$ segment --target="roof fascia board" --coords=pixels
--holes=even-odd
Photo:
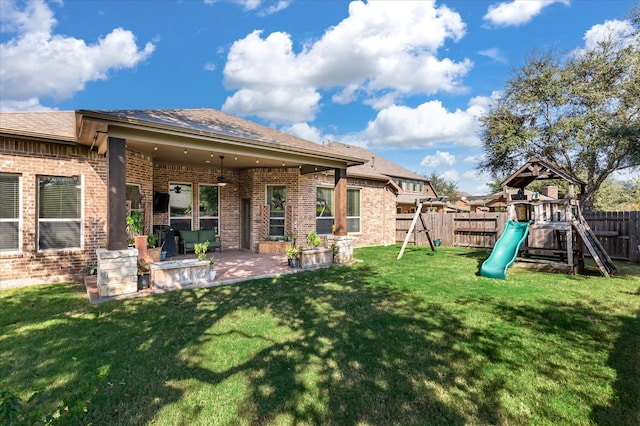
[[[0,132],[0,137],[20,138],[39,141],[44,142],[48,142],[61,144],[66,145],[76,145],[76,139],[72,137],[67,137],[52,135],[44,135],[40,133],[8,129],[2,129]]]
[[[144,121],[119,117],[94,111],[78,111],[86,119],[101,121],[109,124],[109,132],[111,136],[124,138],[131,137],[142,140],[138,132],[153,133],[153,138],[147,136],[147,141],[152,142],[158,139],[158,133],[167,135],[175,145],[176,138],[184,138],[185,142],[192,139],[236,145],[244,148],[248,145],[276,152],[304,153],[311,158],[321,158],[329,161],[336,160],[349,166],[365,164],[363,159],[340,154],[330,155],[325,152],[306,149],[302,151],[285,145],[276,150],[273,143],[265,142],[219,134],[212,132],[206,132]]]

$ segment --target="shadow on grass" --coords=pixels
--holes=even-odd
[[[601,306],[549,302],[538,307],[506,306],[490,298],[467,300],[453,306],[431,302],[406,291],[400,291],[367,264],[294,274],[277,280],[255,280],[228,287],[168,293],[160,296],[88,307],[83,295],[70,297],[70,286],[52,286],[26,291],[10,298],[0,298],[0,310],[10,313],[34,303],[34,314],[28,322],[20,323],[24,315],[13,314],[0,322],[0,377],[8,377],[11,384],[31,383],[47,388],[53,399],[63,399],[70,390],[82,388],[94,381],[98,370],[107,374],[90,406],[83,423],[140,425],[154,422],[180,424],[204,423],[217,424],[393,424],[414,425],[437,424],[517,424],[524,420],[505,407],[504,394],[515,391],[508,375],[530,370],[551,382],[573,383],[571,368],[553,361],[554,354],[543,351],[567,343],[572,347],[588,346],[578,354],[601,353],[606,342],[601,326],[616,329],[616,319],[606,314]],[[610,361],[613,367],[637,347],[637,325],[621,335],[629,346],[615,350]],[[493,314],[505,324],[477,324],[466,317],[466,308]],[[192,396],[190,387],[207,388],[217,397]],[[521,341],[522,330],[541,339],[533,347]],[[218,407],[232,411],[221,419],[204,418]],[[243,390],[227,391],[224,387],[240,376]],[[549,408],[548,419],[573,420]],[[580,358],[570,366],[590,365],[598,361]],[[162,418],[173,405],[179,416],[174,419]],[[459,254],[480,261],[482,252]],[[260,328],[259,323],[273,321],[272,327]],[[625,383],[624,389],[636,390],[633,384]],[[582,368],[586,381],[590,370]],[[578,395],[588,401],[592,395]]]
[[[389,287],[366,284],[372,271],[362,265],[356,268],[340,267],[299,274],[275,281],[257,280],[230,287],[169,293],[156,297],[104,304],[92,309],[76,306],[52,315],[48,322],[42,315],[25,324],[9,323],[0,341],[0,375],[8,374],[10,384],[32,383],[34,388],[45,387],[52,400],[64,400],[71,389],[85,388],[94,381],[98,370],[108,372],[83,422],[136,425],[157,421],[159,411],[168,405],[180,405],[187,389],[174,384],[194,381],[214,387],[223,385],[234,376],[242,375],[247,384],[235,414],[241,423],[260,424],[287,419],[286,423],[327,424],[466,424],[466,417],[441,399],[435,389],[424,384],[430,382],[452,388],[456,375],[448,363],[464,361],[467,355],[457,352],[453,346],[462,324],[438,305],[425,307],[422,301],[395,294]],[[206,356],[219,341],[230,335],[259,342],[256,350],[244,360],[233,360],[227,369],[206,368],[208,360],[197,357],[199,349]],[[243,323],[233,324],[234,314],[244,310],[261,312],[276,320],[277,326],[291,329],[291,334],[283,339],[243,332]],[[215,402],[204,400],[202,404],[181,408],[181,418],[173,424],[189,424],[203,420],[197,417]],[[37,291],[0,301],[0,309],[11,303],[12,309],[32,303],[31,298]],[[230,320],[231,331],[212,334],[211,327]],[[54,295],[60,286],[45,288],[43,298]],[[439,337],[426,335],[424,330],[433,330]]]
[[[616,371],[616,379],[613,385],[616,397],[611,400],[609,405],[602,405],[594,407],[591,417],[594,424],[615,426],[622,424],[630,424],[640,425],[640,311],[635,318],[625,318],[618,338],[608,360],[608,365]]]

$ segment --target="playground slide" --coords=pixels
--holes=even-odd
[[[485,277],[500,279],[506,279],[506,274],[507,268],[513,264],[516,258],[521,243],[526,239],[529,229],[529,222],[515,222],[509,219],[501,236],[496,243],[488,259],[481,265],[480,274]]]

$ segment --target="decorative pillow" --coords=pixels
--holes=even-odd
[[[180,234],[180,238],[186,243],[194,244],[199,242],[198,237],[198,231],[182,231],[181,229]]]

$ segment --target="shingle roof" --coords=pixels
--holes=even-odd
[[[111,119],[132,124],[157,126],[159,128],[175,128],[191,133],[221,135],[257,143],[277,145],[282,147],[316,153],[324,153],[329,155],[343,157],[347,154],[307,140],[243,119],[212,109],[168,109],[164,110],[118,110],[78,111],[82,114],[92,116],[107,116]]]
[[[69,141],[74,141],[76,137],[76,132],[75,111],[38,111],[36,112],[0,112],[0,132],[26,136],[49,138],[54,137],[58,139]]]
[[[364,159],[367,163],[357,166],[353,166],[349,168],[349,174],[353,175],[358,174],[368,176],[373,174],[386,176],[392,178],[396,177],[406,179],[424,181],[429,181],[426,177],[410,171],[409,170],[373,153],[363,148],[342,143],[336,142],[329,142],[328,147],[348,155]]]

